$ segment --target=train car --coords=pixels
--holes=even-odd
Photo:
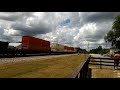
[[[77,53],[77,48],[74,48],[74,52]]]
[[[70,47],[56,43],[51,43],[50,45],[51,49],[51,53],[58,53],[62,54],[75,53],[76,52],[74,48],[72,47]]]
[[[13,46],[9,46],[9,42],[0,41],[0,56],[14,56],[15,54],[15,48]]]
[[[50,43],[51,42],[41,39],[30,36],[22,36],[22,48],[23,52],[28,53],[50,53],[51,52]]]
[[[50,43],[51,52],[54,53],[63,53],[64,51],[64,45],[63,45],[56,43]]]
[[[77,53],[77,49],[75,47],[65,46],[64,49],[66,52],[73,53]]]
[[[74,48],[73,47],[69,47],[69,52],[74,52]]]
[[[6,54],[8,49],[9,43],[8,42],[0,41],[0,54],[4,55],[5,54]]]
[[[67,52],[72,52],[70,53],[74,52],[74,48],[72,48],[74,47],[64,46],[64,51]]]

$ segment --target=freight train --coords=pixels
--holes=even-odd
[[[76,53],[77,51],[77,49],[73,47],[63,45],[56,43],[52,43],[49,41],[44,40],[42,39],[36,38],[32,36],[22,36],[22,40],[21,43],[22,41],[21,45],[20,45],[16,47],[10,47],[8,42],[5,42],[1,41],[0,44],[0,55],[12,56],[16,56],[18,55],[23,56],[27,54],[43,53],[50,53],[48,54],[55,53],[53,54],[57,53],[55,54],[59,53],[63,54],[67,53],[65,54],[70,53]]]

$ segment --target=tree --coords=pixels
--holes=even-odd
[[[102,50],[102,46],[98,46],[97,50],[98,48],[98,50]]]
[[[105,40],[109,42],[112,42],[112,46],[115,45],[116,41],[116,39],[115,34],[113,30],[111,30],[106,34],[108,35],[104,37]]]
[[[98,48],[90,50],[90,53],[101,54],[102,54],[103,51],[102,46],[98,46]]]
[[[119,38],[120,36],[120,16],[116,16],[118,17],[115,17],[115,20],[113,24],[112,28],[114,31],[116,38]]]
[[[116,17],[114,22],[112,28],[114,31],[114,35],[115,41],[114,39],[116,48],[119,48],[120,50],[120,15]]]
[[[112,46],[115,46],[116,48],[120,48],[120,16],[116,16],[118,17],[115,17],[115,21],[114,21],[112,26],[112,30],[111,30],[106,34],[108,35],[104,37],[104,40],[110,42],[112,42]]]

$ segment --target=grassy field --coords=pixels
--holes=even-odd
[[[64,78],[73,72],[74,69],[84,60],[85,60],[86,55],[85,57],[85,55],[76,55],[78,54],[69,56],[62,57],[52,58],[44,60],[40,59],[27,61],[25,62],[17,62],[13,63],[1,64],[0,67],[0,78]]]
[[[115,70],[114,71],[113,66],[102,66],[102,68],[101,70],[99,64],[98,66],[96,65],[89,65],[90,68],[92,68],[92,78],[120,78],[120,68],[119,70]]]

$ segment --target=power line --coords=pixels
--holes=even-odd
[[[88,43],[88,52],[89,50],[89,41]]]

